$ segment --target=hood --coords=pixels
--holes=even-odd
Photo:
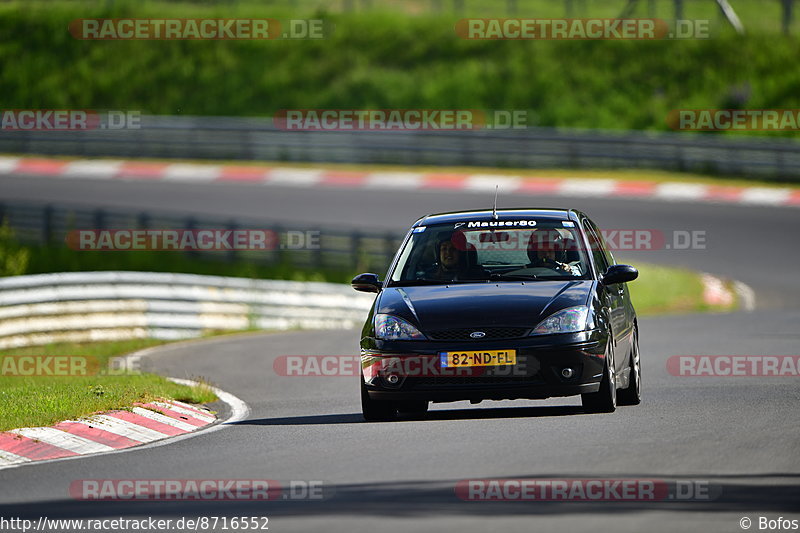
[[[400,287],[390,287],[382,291],[376,312],[399,316],[417,325],[423,332],[443,329],[479,327],[523,327],[532,328],[552,313],[571,306],[586,305],[594,280],[572,280],[568,281],[505,282],[499,283],[470,283],[446,285]]]

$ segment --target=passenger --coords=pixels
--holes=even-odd
[[[528,257],[531,262],[527,268],[547,268],[573,275],[578,276],[582,275],[580,268],[577,264],[573,264],[567,261],[567,245],[565,240],[561,233],[556,230],[534,230],[531,234],[528,242],[527,251]]]
[[[472,280],[487,278],[486,271],[476,264],[477,254],[473,246],[467,243],[462,233],[458,233],[441,239],[437,242],[436,251],[438,260],[437,265],[429,270],[426,274],[426,278],[441,281]],[[459,242],[459,247],[454,243],[455,239]]]

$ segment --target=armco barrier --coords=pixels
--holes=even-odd
[[[800,144],[795,139],[698,134],[679,132],[659,132],[530,128],[514,130],[440,131],[286,131],[275,127],[270,119],[257,118],[168,116],[141,116],[141,129],[69,131],[5,131],[0,138],[0,153],[136,158],[141,157],[196,159],[287,161],[380,164],[473,166],[533,168],[647,168],[762,177],[768,179],[797,181],[800,176]]]
[[[300,282],[161,273],[112,271],[45,274],[0,278],[0,349],[40,345],[57,342],[77,342],[139,338],[175,339],[196,337],[207,331],[227,330],[304,328],[329,329],[359,327],[367,315],[373,296],[354,292],[348,285],[313,282]]]

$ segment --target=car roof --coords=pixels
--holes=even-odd
[[[427,225],[442,224],[475,221],[512,220],[532,218],[539,219],[568,220],[578,222],[580,218],[585,216],[579,211],[573,209],[557,208],[507,208],[496,210],[497,218],[495,219],[493,211],[489,209],[439,213],[427,215],[419,219],[412,227]]]

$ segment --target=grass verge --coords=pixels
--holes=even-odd
[[[107,368],[109,359],[144,348],[163,344],[164,341],[152,339],[137,339],[132,340],[78,344],[64,343],[0,351],[0,431],[21,427],[49,426],[64,420],[115,409],[129,409],[134,402],[145,402],[158,398],[165,398],[194,403],[206,403],[216,400],[215,394],[206,386],[190,387],[173,383],[163,377],[150,373],[116,375],[99,372],[95,375],[47,376],[16,376],[7,374],[23,368],[21,356],[47,356],[70,355],[72,361],[89,361],[86,374],[92,374],[94,370]]]
[[[705,302],[703,297],[704,287],[700,276],[697,272],[687,269],[634,262],[633,263],[639,271],[639,278],[628,285],[630,290],[632,300],[639,316],[648,316],[668,314],[726,311],[735,309],[737,305],[735,301],[732,306],[724,306],[712,305]],[[727,288],[731,290],[730,283]]]

